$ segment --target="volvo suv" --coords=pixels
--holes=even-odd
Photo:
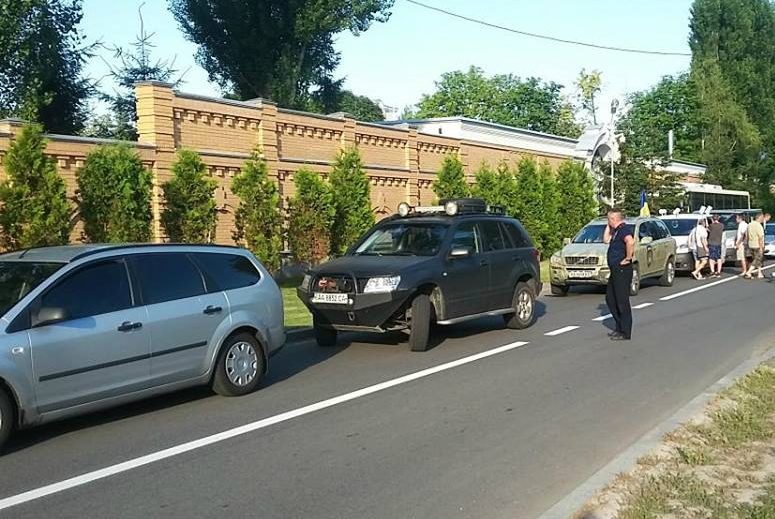
[[[503,316],[508,327],[518,329],[529,327],[535,319],[535,299],[541,291],[539,256],[528,234],[518,221],[505,215],[501,209],[489,207],[479,199],[441,200],[440,206],[411,208],[408,204],[400,204],[398,214],[383,220],[366,233],[343,257],[335,259],[307,272],[297,293],[311,312],[317,341],[322,346],[335,345],[339,331],[366,331],[379,333],[395,330],[408,332],[411,351],[427,350],[431,324],[449,325],[484,316]]]
[[[210,384],[216,393],[228,396],[243,395],[256,389],[267,368],[268,358],[284,344],[283,305],[280,290],[265,268],[246,250],[228,247],[206,246],[140,245],[136,246],[84,245],[32,249],[0,255],[0,448],[15,427],[25,427],[199,384]]]

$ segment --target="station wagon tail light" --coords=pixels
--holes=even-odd
[[[400,276],[386,276],[382,277],[375,277],[368,279],[363,291],[365,293],[384,293],[391,292],[397,289],[401,279]]]

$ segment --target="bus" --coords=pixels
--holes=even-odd
[[[704,207],[710,207],[717,211],[730,210],[749,210],[751,209],[749,192],[745,191],[724,189],[717,185],[682,182],[680,184],[684,191],[681,208],[682,212],[691,213],[698,211]]]

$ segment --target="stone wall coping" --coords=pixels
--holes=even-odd
[[[358,126],[363,126],[381,129],[395,132],[403,134],[408,136],[409,130],[408,128],[397,127],[389,125],[382,123],[366,122],[362,121],[357,121],[356,132]]]
[[[154,149],[157,147],[152,144],[133,141],[118,140],[110,139],[76,136],[57,134],[44,134],[46,138],[58,141],[83,143],[86,144],[103,144],[107,145],[114,144],[121,144],[144,149]]]
[[[195,150],[199,155],[204,156],[217,157],[230,158],[243,159],[245,160],[250,158],[251,153],[237,152],[233,152],[216,150],[202,149]]]
[[[194,94],[179,92],[175,92],[176,97],[183,99],[195,100],[209,102],[226,105],[234,106],[259,110],[263,104],[275,104],[273,103],[259,98],[249,101],[241,101],[215,97]]]
[[[280,161],[295,164],[304,164],[328,166],[333,166],[336,161],[297,158],[287,157],[281,157]],[[379,171],[390,171],[407,173],[411,171],[410,168],[401,166],[390,166],[364,163],[363,166],[364,169]]]
[[[283,113],[301,116],[314,118],[324,120],[341,122],[345,120],[343,117],[338,117],[329,115],[319,114],[296,110],[284,108],[278,108],[278,113]]]

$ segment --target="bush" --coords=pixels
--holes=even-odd
[[[497,171],[493,171],[487,163],[483,163],[475,174],[475,183],[471,189],[471,195],[475,197],[483,199],[490,205],[496,205],[504,207],[508,211],[513,207],[516,187],[514,176],[506,161],[501,161],[498,166]]]
[[[560,165],[557,172],[557,183],[558,197],[560,201],[560,212],[563,216],[563,238],[575,236],[589,221],[595,217],[597,210],[597,204],[595,195],[594,184],[590,175],[583,163],[567,160]]]
[[[44,154],[46,143],[40,127],[36,125],[30,125],[23,128],[16,140],[11,144],[5,159],[5,168],[7,180],[0,184],[0,243],[4,249],[15,249],[66,244],[71,230],[71,207],[67,199],[64,180],[58,175],[55,160]]]
[[[465,174],[462,162],[456,154],[447,154],[444,158],[436,179],[431,186],[433,190],[439,200],[449,198],[460,198],[469,196],[470,190],[465,178]]]
[[[144,168],[139,156],[135,150],[126,145],[110,145],[96,148],[87,155],[84,166],[78,170],[76,176],[78,187],[78,203],[80,215],[83,220],[85,238],[91,242],[145,242],[150,240],[152,219],[151,200],[152,177],[150,172]]]
[[[331,229],[336,213],[331,189],[324,182],[318,173],[309,170],[301,169],[294,174],[295,194],[289,203],[288,241],[292,253],[295,260],[313,265],[319,264],[328,256],[331,246]]]
[[[512,214],[518,218],[531,236],[537,248],[541,251],[545,250],[543,239],[544,235],[543,228],[545,218],[543,204],[543,188],[534,157],[525,157],[519,161],[516,179],[516,192],[512,209]]]
[[[539,168],[539,180],[542,187],[543,223],[541,241],[543,245],[542,251],[545,256],[549,256],[561,248],[562,244],[563,221],[560,217],[560,202],[557,181],[551,167],[547,161],[544,161]]]
[[[277,186],[268,176],[268,170],[265,159],[255,150],[249,160],[245,162],[241,172],[233,178],[232,191],[241,201],[235,213],[235,229],[233,236],[234,242],[249,249],[270,271],[280,268],[280,253],[282,246],[282,216],[279,209],[279,195]]]
[[[162,223],[170,240],[174,242],[187,243],[208,243],[212,241],[217,219],[217,209],[213,195],[218,183],[207,175],[207,167],[196,152],[188,150],[180,150],[176,161],[172,166],[173,178],[162,185],[166,202],[166,206],[161,216]]]
[[[364,171],[359,151],[355,147],[340,151],[330,176],[330,184],[333,195],[335,215],[331,233],[331,254],[342,254],[354,243],[374,224],[374,215],[371,204],[369,179]]]

